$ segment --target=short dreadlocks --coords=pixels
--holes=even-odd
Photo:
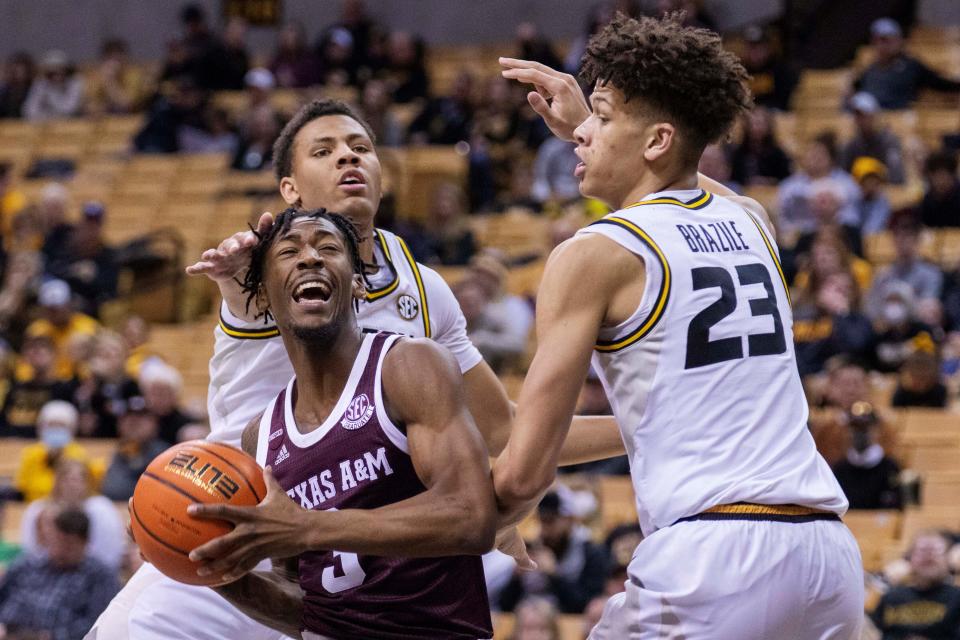
[[[683,13],[674,13],[660,19],[646,17],[636,20],[620,14],[588,42],[580,77],[590,85],[608,83],[623,92],[626,102],[637,97],[659,117],[665,117],[681,128],[687,143],[685,153],[692,161],[698,159],[704,147],[727,133],[741,113],[751,107],[751,97],[746,85],[747,73],[735,55],[723,48],[720,37],[712,31],[684,26],[681,22]]]
[[[354,273],[360,275],[366,284],[368,284],[362,259],[359,250],[360,239],[355,227],[346,217],[322,208],[311,210],[305,210],[294,207],[289,207],[278,215],[269,230],[262,235],[252,228],[258,240],[251,253],[250,262],[242,281],[239,281],[243,292],[247,294],[246,310],[249,314],[250,305],[255,299],[263,283],[265,258],[275,239],[289,229],[294,220],[302,218],[330,221],[340,232],[350,253]],[[255,316],[269,319],[270,313],[266,311]]]

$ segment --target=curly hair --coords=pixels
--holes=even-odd
[[[292,174],[293,166],[293,145],[295,137],[304,126],[321,117],[333,115],[342,115],[357,121],[364,129],[372,143],[376,144],[376,137],[369,123],[360,116],[358,112],[345,102],[332,99],[316,99],[302,106],[297,112],[286,124],[280,133],[273,146],[274,170],[277,181]]]
[[[723,49],[720,36],[708,30],[682,26],[682,13],[673,13],[661,19],[646,17],[634,20],[620,13],[601,31],[590,39],[583,60],[581,78],[589,84],[609,84],[623,92],[626,101],[638,98],[657,115],[671,120],[682,132],[688,143],[685,150],[691,159],[698,158],[703,149],[726,134],[740,115],[751,107],[752,100],[746,85],[747,73],[735,55]]]
[[[364,266],[359,249],[360,239],[355,227],[347,218],[339,214],[330,212],[323,208],[308,210],[290,207],[279,214],[268,231],[262,234],[251,228],[258,240],[251,253],[250,262],[242,281],[238,280],[243,292],[247,294],[246,309],[248,313],[251,305],[257,296],[264,279],[264,265],[266,256],[275,239],[289,229],[294,220],[301,218],[322,219],[331,222],[340,232],[349,251],[354,273],[360,275],[368,285]],[[269,310],[258,314],[254,317],[270,319]]]

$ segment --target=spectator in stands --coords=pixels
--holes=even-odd
[[[176,444],[177,434],[180,428],[194,421],[193,417],[181,411],[179,404],[183,381],[178,371],[172,367],[160,361],[153,361],[143,366],[139,377],[138,385],[143,394],[147,409],[157,421],[157,430],[156,437],[169,445]]]
[[[376,143],[378,147],[388,146],[393,147],[402,145],[405,134],[404,129],[391,110],[391,97],[386,83],[382,80],[374,78],[366,82],[361,93],[360,108],[365,119],[372,129],[376,137]]]
[[[549,599],[532,596],[525,599],[517,605],[514,628],[509,640],[561,640],[557,607]]]
[[[579,159],[574,152],[575,145],[555,137],[551,137],[542,144],[538,150],[533,164],[533,181],[528,194],[538,205],[537,209],[548,203],[565,203],[580,197],[579,181],[573,173]]]
[[[277,48],[269,67],[276,79],[278,86],[282,88],[303,88],[320,83],[321,71],[319,61],[312,51],[307,47],[305,31],[301,22],[292,21],[285,24],[278,34]]]
[[[33,82],[23,107],[24,118],[33,121],[42,121],[50,119],[75,117],[81,114],[85,89],[84,79],[76,70],[62,51],[52,50],[47,52],[41,60],[42,75]]]
[[[714,179],[738,194],[742,194],[744,186],[732,180],[732,166],[729,151],[725,145],[717,144],[710,144],[704,149],[699,162],[699,172],[708,177]]]
[[[960,227],[960,181],[957,176],[957,158],[953,152],[941,151],[930,155],[925,162],[924,170],[927,186],[920,208],[921,221],[925,226],[938,228],[947,227]]]
[[[224,108],[216,107],[212,104],[207,104],[204,113],[204,128],[198,128],[190,124],[181,125],[177,132],[177,142],[180,153],[223,153],[233,157],[236,153],[239,142],[239,138],[232,125],[229,114]]]
[[[95,491],[94,480],[87,465],[77,460],[65,459],[58,462],[53,489],[49,497],[34,501],[27,508],[22,518],[20,528],[20,541],[25,553],[41,557],[47,553],[49,528],[45,527],[61,510],[73,508],[82,510],[90,520],[90,534],[85,555],[97,559],[114,572],[119,569],[124,556],[125,537],[124,526],[112,502]]]
[[[251,120],[261,111],[268,111],[272,117],[276,118],[277,114],[271,102],[271,95],[276,85],[275,78],[269,70],[262,67],[252,69],[245,75],[244,83],[247,99],[247,103],[244,111],[239,118],[241,133],[249,129]]]
[[[938,331],[917,319],[915,315],[915,296],[909,285],[904,282],[894,282],[884,287],[884,296],[881,300],[879,316],[876,322],[877,335],[873,350],[873,368],[884,373],[897,372],[909,356],[916,351],[935,353],[940,336]]]
[[[13,167],[10,163],[0,162],[0,236],[5,239],[9,239],[12,233],[14,217],[23,211],[27,204],[26,196],[19,189],[15,189],[12,184],[13,174]]]
[[[108,498],[115,501],[128,500],[133,494],[137,481],[150,463],[155,457],[168,448],[169,444],[157,438],[158,421],[156,416],[150,411],[144,398],[136,396],[127,400],[119,415],[118,427],[119,437],[117,450],[110,463],[102,482],[102,493]]]
[[[426,54],[424,41],[406,32],[397,31],[390,33],[387,44],[386,64],[381,72],[391,91],[394,103],[404,104],[417,100],[427,99],[429,95],[429,77],[426,70],[425,58]]]
[[[37,419],[38,441],[27,446],[22,450],[19,464],[14,480],[14,488],[29,502],[48,496],[53,491],[57,465],[63,460],[69,459],[91,465],[91,471],[96,479],[101,473],[102,469],[91,463],[84,448],[74,440],[77,428],[78,412],[70,403],[59,400],[53,400],[46,403],[41,410]]]
[[[855,279],[849,271],[838,271],[823,278],[811,278],[809,295],[797,296],[794,306],[794,339],[799,371],[801,376],[819,373],[830,358],[837,355],[868,356],[874,340],[874,335],[870,320],[859,311],[859,295]]]
[[[889,181],[896,184],[903,184],[906,178],[901,143],[897,136],[887,127],[882,126],[878,121],[877,114],[881,109],[877,100],[871,93],[859,92],[850,99],[849,106],[854,115],[855,131],[853,138],[846,143],[840,153],[840,164],[846,171],[852,171],[853,164],[859,157],[870,157],[882,162],[886,169],[886,176]]]
[[[581,613],[592,598],[601,592],[607,572],[608,560],[604,547],[591,542],[589,530],[577,524],[567,499],[554,492],[550,492],[542,499],[537,511],[540,527],[539,538],[528,545],[530,556],[537,564],[537,568],[531,571],[518,571],[501,594],[500,604],[503,611],[513,611],[524,597],[534,595],[546,597],[555,602],[563,613]]]
[[[43,407],[52,400],[68,401],[72,399],[75,386],[75,382],[58,380],[55,375],[56,350],[52,339],[47,335],[26,336],[22,348],[22,362],[17,364],[4,399],[1,423],[3,437],[33,438],[37,436],[38,417]]]
[[[562,63],[549,40],[540,34],[536,25],[531,22],[521,22],[517,27],[515,34],[515,51],[513,57],[524,60],[536,61],[553,69],[561,68]]]
[[[467,71],[461,71],[455,78],[450,95],[430,100],[411,123],[409,129],[409,141],[414,144],[436,144],[451,145],[469,139],[474,113],[474,77]]]
[[[35,290],[35,282],[39,281],[42,270],[42,260],[38,252],[27,249],[14,251],[7,257],[3,275],[2,288],[0,288],[0,334],[21,334],[28,319],[26,309],[28,296]]]
[[[892,407],[922,407],[947,408],[947,389],[941,379],[941,370],[940,363],[936,355],[922,351],[918,351],[907,357],[899,373],[899,381],[892,399]]]
[[[745,30],[743,35],[745,44],[742,61],[749,74],[749,85],[756,104],[763,107],[786,111],[790,109],[790,99],[798,81],[798,74],[774,49],[770,36],[762,27],[752,25]]]
[[[243,78],[247,67],[238,64],[238,43],[241,51],[244,28],[233,27],[232,41],[229,47],[216,36],[208,24],[205,10],[197,4],[187,4],[181,11],[180,17],[183,28],[182,42],[184,49],[183,57],[176,55],[177,66],[188,74],[199,88],[210,90],[239,90],[243,88]]]
[[[585,610],[582,617],[583,627],[583,640],[588,640],[592,629],[599,623],[609,598],[606,594],[596,597],[590,601]]]
[[[582,59],[585,53],[589,39],[597,33],[613,19],[614,15],[613,2],[599,2],[592,5],[588,12],[584,30],[575,38],[571,44],[563,64],[565,72],[577,77],[580,69]]]
[[[864,236],[880,233],[886,229],[891,216],[891,205],[883,190],[886,174],[886,167],[879,161],[871,157],[859,157],[853,163],[851,172],[855,180],[859,183],[861,190],[861,198],[856,202],[857,218],[857,225]]]
[[[244,171],[258,171],[269,168],[272,164],[273,144],[279,132],[279,125],[272,109],[268,108],[259,108],[252,112],[247,126],[241,133],[236,153],[233,158],[231,165],[233,169]]]
[[[778,229],[780,237],[787,240],[787,245],[791,244],[791,236],[812,231],[816,229],[816,220],[810,207],[810,197],[811,185],[821,179],[829,178],[837,184],[843,194],[838,221],[845,224],[854,222],[857,218],[854,204],[859,198],[860,191],[858,186],[851,176],[836,164],[836,156],[835,136],[830,133],[824,133],[819,135],[807,145],[800,159],[799,169],[781,183],[778,192],[778,203],[780,214]]]
[[[145,153],[174,153],[178,151],[178,133],[181,127],[186,126],[203,129],[204,125],[204,116],[208,95],[196,82],[191,75],[185,74],[172,78],[165,90],[157,95],[150,106],[144,127],[134,136],[134,146],[137,151]]]
[[[0,583],[0,637],[29,639],[74,640],[83,637],[119,590],[120,586],[115,573],[97,560],[86,556],[86,547],[90,534],[90,522],[85,513],[78,509],[64,509],[53,519],[46,557],[23,556],[10,567]]]
[[[66,248],[73,226],[67,219],[67,210],[69,198],[69,192],[63,184],[56,182],[51,182],[42,188],[36,213],[43,235],[41,249],[47,262],[56,259]]]
[[[863,292],[869,289],[872,277],[872,266],[865,260],[854,255],[840,237],[832,234],[822,234],[814,240],[809,252],[801,261],[801,269],[792,280],[798,302],[805,300],[815,300],[816,296],[813,292],[819,288],[819,284],[835,273],[850,273],[853,277],[859,300]],[[862,311],[862,306],[857,304],[856,308]]]
[[[939,299],[943,289],[943,273],[937,266],[923,259],[919,254],[919,237],[920,229],[913,216],[905,215],[896,218],[893,222],[893,238],[895,250],[895,260],[891,265],[880,271],[873,284],[868,303],[868,315],[878,321],[883,313],[882,302],[889,297],[891,288],[906,284],[910,291],[910,302],[929,299]],[[908,316],[913,314],[913,307],[901,310]],[[887,318],[887,322],[895,322],[896,318]]]
[[[528,303],[519,297],[505,292],[506,281],[508,272],[503,260],[494,253],[489,251],[476,256],[471,262],[468,277],[479,287],[480,295],[471,294],[468,286],[468,305],[472,312],[467,321],[468,336],[494,370],[502,371],[516,365],[525,352],[534,316]],[[473,312],[478,305],[472,299],[479,299],[479,312]]]
[[[127,345],[120,335],[108,330],[101,330],[96,334],[89,359],[86,364],[87,376],[80,384],[74,395],[75,401],[80,411],[79,431],[84,437],[117,438],[117,418],[127,399],[140,394],[139,385],[126,373]]]
[[[898,509],[902,507],[902,502],[899,484],[900,469],[896,462],[887,455],[879,442],[880,422],[869,402],[855,402],[851,409],[848,424],[851,446],[847,451],[845,458],[833,466],[834,473],[850,504],[850,509]]]
[[[466,208],[466,197],[461,188],[453,182],[443,182],[434,189],[427,229],[429,252],[423,259],[429,264],[439,264],[451,266],[462,266],[468,263],[476,251],[476,243],[469,225],[469,220]]]
[[[41,316],[27,327],[27,336],[45,336],[50,337],[57,349],[57,358],[54,372],[57,379],[65,381],[75,378],[77,361],[73,352],[76,343],[86,337],[92,337],[99,328],[99,324],[91,317],[80,312],[74,311],[70,287],[64,280],[53,279],[44,282],[39,291],[38,302],[41,308]]]
[[[758,105],[743,117],[743,138],[733,151],[731,161],[732,168],[731,179],[744,186],[765,185],[775,185],[790,175],[790,158],[778,143],[774,129],[772,113],[767,109]]]
[[[121,324],[120,332],[126,344],[128,354],[125,366],[126,372],[129,377],[137,379],[141,372],[144,364],[158,358],[149,345],[150,327],[146,320],[137,315],[128,315]]]
[[[800,235],[794,248],[795,253],[800,256],[808,252],[817,238],[832,236],[840,239],[849,251],[859,257],[863,257],[863,242],[860,228],[851,223],[849,212],[857,200],[850,201],[844,184],[829,178],[813,181],[807,188],[807,206],[814,222],[814,228]]]
[[[946,78],[929,68],[920,61],[904,52],[904,41],[901,27],[897,22],[889,18],[880,18],[871,24],[871,38],[875,59],[854,82],[854,89],[872,94],[883,109],[907,109],[916,101],[921,89],[931,89],[950,92],[960,92],[960,82]]]
[[[367,13],[363,0],[345,0],[342,5],[341,18],[338,26],[348,31],[352,38],[354,45],[353,50],[358,65],[362,67],[370,65],[371,61],[371,50],[372,42],[376,36],[377,26],[373,20]]]
[[[320,83],[327,86],[334,87],[356,86],[358,82],[358,62],[354,55],[354,42],[352,34],[345,28],[334,25],[323,34],[317,48],[320,67]]]
[[[878,630],[883,634],[882,640],[897,640],[903,638],[923,638],[929,640],[954,640],[960,627],[960,589],[950,583],[947,553],[950,543],[945,535],[937,531],[922,531],[915,536],[907,555],[910,566],[909,585],[893,587],[882,596],[871,617]]]
[[[3,77],[0,83],[0,118],[21,118],[25,116],[23,108],[36,74],[33,58],[29,53],[21,51],[9,56],[4,67]]]
[[[63,247],[48,253],[51,257],[46,266],[46,274],[63,280],[69,284],[72,292],[78,299],[80,310],[92,316],[98,316],[100,305],[116,298],[119,274],[119,267],[114,249],[106,245],[103,236],[104,204],[92,201],[83,204],[80,222],[72,227]]]
[[[249,56],[246,43],[247,29],[247,22],[241,17],[232,15],[227,22],[224,29],[222,42],[223,46],[223,60],[218,89],[239,90],[244,87],[246,74],[250,68]]]
[[[106,39],[101,48],[101,58],[88,90],[87,112],[93,114],[122,114],[131,113],[140,109],[146,96],[145,76],[136,66],[129,64],[129,47],[125,40],[118,38]]]

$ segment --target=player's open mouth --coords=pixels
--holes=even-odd
[[[297,303],[325,302],[330,299],[332,292],[331,286],[326,282],[322,280],[309,280],[298,285],[293,293],[293,300]]]
[[[353,170],[347,170],[341,177],[338,183],[338,186],[349,192],[358,192],[364,190],[366,187],[366,181],[361,171]]]
[[[574,176],[578,178],[583,176],[584,172],[585,174],[586,167],[585,163],[579,162],[576,166],[574,172]]]

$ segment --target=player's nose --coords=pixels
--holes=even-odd
[[[323,265],[323,256],[316,248],[311,245],[306,245],[300,252],[297,265],[298,269],[307,269],[316,268]]]
[[[347,165],[359,165],[360,157],[354,150],[348,146],[343,149],[337,161],[337,165],[340,167]]]

